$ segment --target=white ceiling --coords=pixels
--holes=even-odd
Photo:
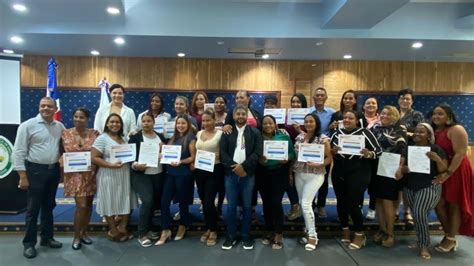
[[[342,59],[343,54],[352,54],[353,59],[376,60],[422,60],[474,62],[474,0],[277,0],[75,0],[23,0],[29,11],[21,14],[10,9],[15,0],[0,0],[0,49],[12,49],[22,54],[91,56],[89,51],[96,49],[104,56],[175,57],[178,52],[185,52],[188,58],[256,58],[253,54],[228,54],[230,48],[251,49],[276,49],[281,53],[270,55],[270,59],[294,59],[299,60]],[[118,7],[123,11],[119,16],[112,17],[104,11],[109,4]],[[16,34],[24,39],[23,44],[14,44],[8,39]],[[126,44],[118,47],[112,40],[118,36],[124,37]],[[412,49],[411,44],[415,41],[423,41],[424,47],[418,50]],[[324,44],[317,46],[318,41]],[[216,42],[224,42],[221,46]]]

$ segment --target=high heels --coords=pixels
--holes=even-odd
[[[341,242],[346,245],[350,244],[351,243],[350,236],[350,229],[348,228],[343,228],[342,231],[342,237]]]
[[[381,244],[382,242],[382,241],[386,235],[386,233],[384,231],[380,230],[373,236],[373,241],[377,244]]]
[[[186,232],[186,227],[183,225],[179,225],[178,230],[174,239],[176,241],[183,239]]]
[[[164,245],[166,241],[170,240],[171,238],[171,234],[172,236],[171,230],[163,230],[161,234],[160,238],[155,244],[155,246]]]
[[[354,239],[353,240],[349,245],[349,249],[354,250],[361,249],[364,245],[365,247],[366,241],[366,237],[364,233],[355,233]]]
[[[458,243],[458,242],[455,238],[446,236],[444,242],[443,241],[438,245],[434,247],[435,250],[442,253],[447,253],[453,251],[453,252],[457,251]],[[443,243],[447,241],[448,240],[452,243],[447,247],[443,246]]]
[[[390,248],[394,246],[395,242],[394,236],[389,234],[387,234],[385,238],[382,240],[381,245],[385,247]]]
[[[310,251],[311,251],[315,250],[318,243],[318,238],[316,237],[311,237],[311,236],[307,238],[307,242],[305,246],[305,250]]]

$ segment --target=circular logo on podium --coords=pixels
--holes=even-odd
[[[9,175],[13,169],[12,156],[13,145],[12,144],[8,139],[3,136],[0,136],[0,179],[1,179]]]

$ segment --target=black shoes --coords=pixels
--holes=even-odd
[[[51,248],[60,248],[62,247],[62,243],[58,241],[57,241],[52,238],[52,239],[45,240],[41,240],[40,245],[43,246]]]
[[[83,241],[76,239],[74,239],[72,245],[72,249],[74,250],[78,250],[82,248],[82,244],[80,243]]]
[[[238,242],[235,238],[227,237],[225,241],[222,246],[222,249],[225,250],[229,250],[233,248],[237,243]]]
[[[243,249],[246,250],[252,250],[254,247],[254,240],[252,239],[247,239],[242,241]]]
[[[92,239],[87,236],[83,236],[85,237],[81,237],[80,240],[81,243],[87,245],[91,245],[93,243]]]
[[[35,247],[31,246],[32,247],[25,247],[24,250],[23,254],[25,258],[31,259],[36,257],[37,253]]]

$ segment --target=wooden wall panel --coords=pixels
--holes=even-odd
[[[303,92],[308,97],[308,103],[312,104],[311,96],[312,89],[322,86],[328,90],[328,105],[337,108],[342,93],[349,89],[369,91],[397,91],[402,88],[411,87],[417,92],[474,93],[474,63],[386,61],[334,60],[308,61],[282,60],[246,60],[149,58],[111,57],[65,57],[59,56],[55,58],[59,65],[58,74],[58,85],[66,87],[96,87],[99,80],[106,76],[110,82],[118,82],[128,88],[156,88],[171,89],[234,90],[243,89],[264,91],[269,90],[281,91],[281,106],[288,107],[290,103],[290,98],[295,91]],[[22,61],[21,76],[21,86],[44,87],[46,83],[47,63],[49,56],[25,56]]]

